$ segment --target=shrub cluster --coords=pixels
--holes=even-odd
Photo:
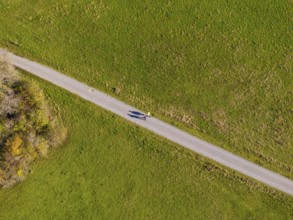
[[[0,54],[0,186],[5,187],[11,187],[16,183],[23,180],[27,174],[31,171],[30,164],[38,158],[46,156],[49,148],[59,145],[64,140],[66,132],[64,128],[51,113],[50,109],[42,92],[36,84],[27,81],[21,78],[5,56]]]

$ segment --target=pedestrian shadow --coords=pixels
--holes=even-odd
[[[144,116],[144,114],[140,112],[136,111],[130,111],[129,109],[129,112],[133,115],[140,116]]]
[[[134,118],[142,120],[146,120],[145,116],[144,115],[144,114],[137,115],[133,114],[126,114],[129,116],[133,118]]]

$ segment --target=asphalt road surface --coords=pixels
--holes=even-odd
[[[250,177],[255,179],[272,187],[293,196],[293,181],[283,176],[271,171],[220,148],[198,138],[192,135],[166,123],[153,117],[146,117],[146,121],[140,113],[144,114],[139,110],[116,99],[92,88],[84,84],[52,69],[45,66],[21,57],[9,53],[13,64],[17,67],[54,84],[74,94],[122,117],[161,136],[187,148],[197,153]]]

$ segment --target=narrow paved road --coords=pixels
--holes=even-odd
[[[206,142],[177,128],[155,118],[147,118],[147,121],[128,116],[130,111],[141,111],[114,98],[96,90],[78,81],[47,67],[12,54],[9,54],[13,64],[19,68],[31,73],[36,76],[48,81],[77,95],[122,117],[140,126],[150,130],[161,136],[166,138],[195,152],[213,160],[228,167],[277,189],[293,196],[293,181],[287,178],[246,160],[223,149]]]

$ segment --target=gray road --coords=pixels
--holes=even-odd
[[[179,129],[153,117],[149,118],[146,121],[127,115],[132,111],[142,112],[141,111],[118,100],[94,89],[78,81],[47,67],[12,54],[9,54],[14,65],[41,78],[46,80],[79,96],[84,99],[104,108],[134,123],[170,140],[191,150],[239,172],[277,189],[293,196],[293,181],[285,177],[264,168],[218,147],[204,141]]]

